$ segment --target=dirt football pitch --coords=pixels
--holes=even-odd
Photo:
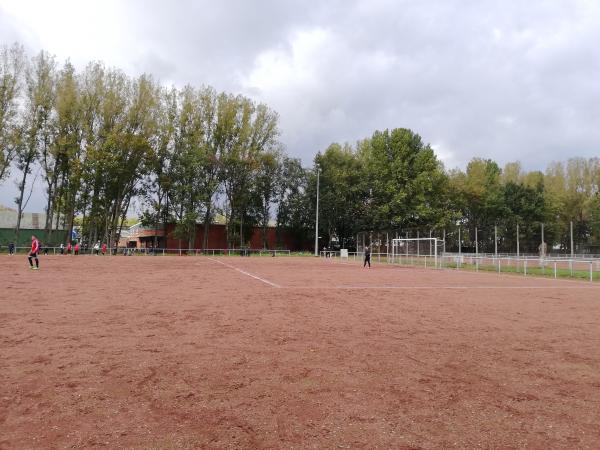
[[[600,284],[482,273],[395,267],[376,263],[370,271],[361,265],[307,257],[255,257],[41,256],[41,271],[29,271],[25,255],[0,258],[0,449],[91,448],[175,449],[216,448],[389,448],[393,449],[466,448],[600,448]]]

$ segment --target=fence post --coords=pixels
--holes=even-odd
[[[476,226],[475,228],[475,249],[476,257],[478,257],[478,230]]]
[[[524,276],[528,275],[527,274],[527,259],[525,259],[524,262]]]
[[[555,260],[554,265],[554,277],[556,280],[557,276],[557,264]]]
[[[593,280],[593,262],[590,261],[590,282],[594,281]]]

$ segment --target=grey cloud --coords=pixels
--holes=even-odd
[[[501,164],[519,159],[527,169],[543,169],[551,161],[576,156],[597,156],[600,149],[600,54],[595,48],[600,39],[600,4],[583,0],[532,1],[466,0],[393,1],[389,0],[308,2],[268,0],[251,2],[240,0],[217,2],[183,0],[173,4],[156,0],[118,3],[124,44],[118,59],[130,65],[122,68],[131,73],[150,72],[165,83],[211,85],[220,90],[246,94],[280,112],[282,140],[291,155],[302,157],[306,164],[332,142],[351,142],[370,135],[377,128],[410,127],[440,150],[448,166],[463,165],[473,156],[491,157]],[[0,30],[7,25],[0,13]],[[19,25],[10,33],[19,35]],[[48,48],[51,53],[64,51]],[[3,40],[8,32],[0,31]]]

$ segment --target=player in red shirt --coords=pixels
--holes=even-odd
[[[39,241],[34,234],[31,238],[32,239],[31,250],[28,256],[28,260],[30,265],[30,268],[34,270],[39,270],[39,264],[38,253],[40,249],[40,245]],[[35,268],[33,265],[32,259],[35,259]]]
[[[105,255],[107,250],[107,246],[106,243],[103,243],[101,247],[101,252],[103,256]]]
[[[70,241],[69,241],[67,245],[67,254],[71,254],[72,249],[72,245]]]

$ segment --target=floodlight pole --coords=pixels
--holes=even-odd
[[[498,256],[498,252],[497,243],[498,245],[497,236],[497,226],[495,225],[494,229],[494,233],[495,251],[495,258],[499,257]]]
[[[574,257],[574,247],[573,228],[573,221],[570,221],[570,241],[571,259],[575,258]]]
[[[519,231],[519,225],[517,222],[516,227],[516,239],[517,255],[517,259],[519,259],[520,255],[520,250]]]
[[[318,244],[319,212],[319,195],[320,173],[320,168],[317,164],[316,168],[317,170],[317,185],[316,208],[316,214],[315,237],[315,245],[314,256],[319,256]]]
[[[542,221],[542,241],[541,245],[542,247],[542,251],[539,253],[543,256],[540,257],[545,258],[546,256],[546,250],[544,247],[544,224]]]

